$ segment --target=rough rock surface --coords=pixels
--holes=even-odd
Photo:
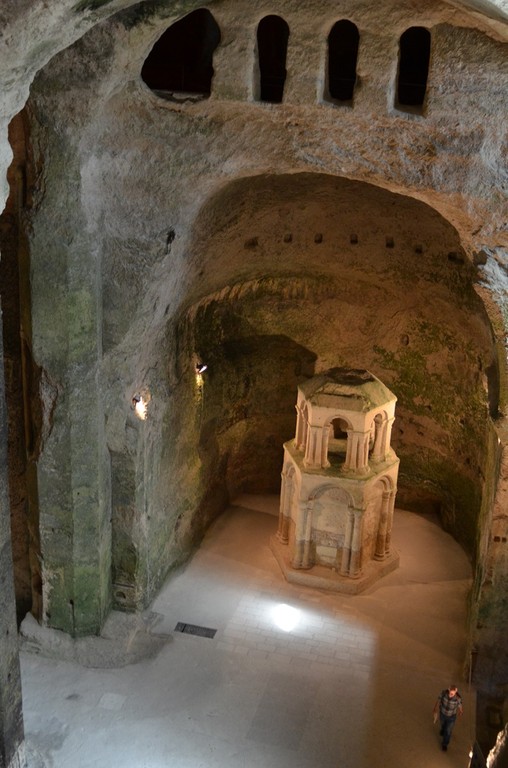
[[[418,18],[433,28],[433,54],[426,115],[405,114],[391,106],[399,33],[416,21],[412,7],[394,3],[383,7],[393,24],[381,26],[379,12],[367,6],[346,9],[362,29],[358,91],[353,108],[338,107],[316,97],[326,40],[321,29],[334,20],[325,4],[287,5],[291,29],[287,92],[282,106],[252,101],[254,15],[246,6],[239,27],[237,11],[217,14],[227,44],[217,53],[212,98],[176,103],[150,92],[139,75],[145,55],[174,16],[160,9],[128,11],[101,25],[59,56],[35,79],[30,104],[35,160],[41,171],[30,218],[35,359],[69,397],[59,399],[38,469],[48,622],[65,627],[99,621],[108,609],[110,540],[112,548],[114,599],[125,606],[145,605],[167,570],[184,556],[209,521],[240,490],[277,490],[281,444],[291,433],[293,391],[299,378],[338,364],[372,368],[399,394],[398,423],[393,442],[402,459],[401,492],[407,503],[440,505],[444,522],[476,559],[484,479],[490,472],[486,415],[501,410],[497,351],[488,315],[474,290],[475,271],[470,262],[473,230],[487,248],[503,239],[503,207],[492,205],[492,190],[503,186],[496,78],[504,65],[500,43],[470,17],[435,2]],[[77,493],[84,510],[92,499],[100,514],[86,528],[86,554],[97,585],[92,588],[87,568],[78,574],[69,555],[67,523]],[[129,408],[133,395],[150,397],[147,422],[140,423]],[[210,364],[202,389],[195,387],[193,365],[199,357]],[[69,450],[81,469],[55,476]],[[72,579],[83,607],[67,597]],[[56,500],[62,514],[45,516]],[[451,109],[468,119],[450,122]],[[96,459],[89,458],[88,445],[97,445]],[[101,598],[92,607],[87,594]],[[68,423],[78,426],[75,441]],[[475,62],[482,60],[482,82]]]
[[[337,365],[369,368],[400,398],[393,445],[401,459],[399,498],[414,508],[434,507],[478,567],[471,619],[484,681],[504,679],[508,666],[505,631],[508,624],[505,509],[507,253],[506,1],[430,2],[341,3],[340,17],[353,20],[361,31],[357,86],[352,106],[333,105],[326,96],[326,39],[338,9],[318,0],[287,1],[277,10],[289,22],[288,76],[282,105],[258,103],[255,26],[273,6],[243,2],[209,4],[222,33],[209,100],[162,99],[140,80],[141,65],[163,30],[198,3],[69,0],[59,3],[5,0],[2,4],[0,160],[4,180],[11,154],[6,125],[29,97],[23,120],[27,127],[24,179],[14,173],[13,194],[25,202],[8,234],[17,233],[10,257],[28,253],[31,299],[21,293],[21,317],[32,314],[23,384],[33,408],[17,400],[18,413],[31,411],[37,478],[20,465],[14,493],[18,593],[39,602],[43,622],[76,635],[98,632],[113,604],[129,610],[146,606],[170,568],[186,557],[211,519],[240,491],[277,491],[281,444],[292,435],[295,384],[316,372]],[[426,105],[419,111],[394,107],[399,35],[414,24],[431,30],[432,49]],[[140,422],[132,408],[134,396],[148,400],[148,420]],[[210,366],[202,379],[196,378],[196,362]],[[19,435],[18,456],[31,440]],[[25,521],[24,503],[37,498]],[[14,345],[11,366],[22,366]]]
[[[140,615],[130,615],[113,611],[109,615],[100,636],[75,639],[64,633],[40,626],[29,613],[20,626],[20,644],[22,650],[61,660],[71,661],[86,667],[110,669],[122,667],[156,655],[166,643],[171,641],[171,636],[158,633],[153,635],[151,630],[156,626],[158,618],[157,614],[150,612]]]

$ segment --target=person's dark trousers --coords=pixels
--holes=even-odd
[[[452,732],[456,719],[456,715],[450,716],[448,717],[440,713],[440,734],[442,737],[442,745],[447,747],[450,741],[451,736]]]

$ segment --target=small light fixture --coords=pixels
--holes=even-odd
[[[198,362],[195,367],[196,369],[196,373],[201,374],[205,371],[206,371],[208,366],[206,364],[199,362]]]
[[[147,403],[143,397],[139,394],[135,394],[132,399],[133,408],[138,418],[142,420],[146,420],[147,414]]]

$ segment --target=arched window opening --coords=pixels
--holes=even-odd
[[[345,456],[347,448],[347,437],[348,424],[344,419],[336,418],[330,423],[330,433],[328,447],[328,452],[336,455]]]
[[[213,54],[220,41],[220,30],[212,14],[206,9],[201,8],[192,12],[169,27],[154,45],[142,68],[141,76],[145,84],[161,96],[166,97],[174,93],[198,95],[205,98],[210,95],[213,76]]]
[[[398,105],[403,106],[421,107],[424,103],[429,69],[431,36],[429,31],[422,27],[412,27],[405,31],[400,38],[397,96]]]
[[[335,23],[328,37],[328,92],[331,99],[344,102],[351,102],[357,77],[356,70],[359,42],[359,32],[355,24],[347,20],[342,20]]]
[[[289,32],[288,24],[281,17],[274,15],[263,17],[258,26],[257,35],[259,74],[259,100],[274,103],[281,103],[283,99],[283,93],[287,73],[286,68],[286,61]]]

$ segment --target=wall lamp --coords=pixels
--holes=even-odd
[[[135,394],[132,399],[132,406],[137,416],[142,420],[146,420],[147,414],[147,401],[139,394]]]

